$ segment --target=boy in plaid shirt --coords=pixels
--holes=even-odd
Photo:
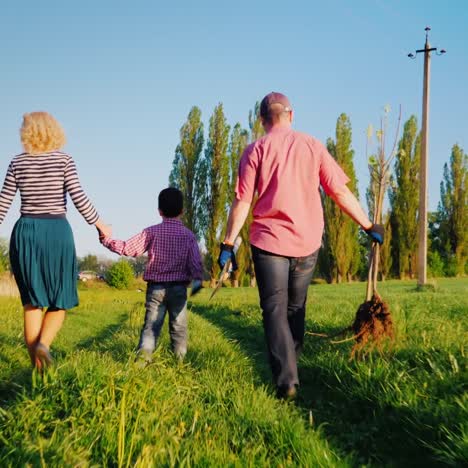
[[[138,350],[147,362],[151,361],[151,356],[157,344],[167,311],[169,315],[169,328],[172,350],[177,357],[182,360],[187,352],[187,287],[192,280],[192,296],[202,288],[203,271],[202,262],[196,238],[192,231],[185,227],[181,220],[183,208],[183,193],[175,188],[168,188],[161,191],[158,198],[159,213],[163,219],[162,223],[148,227],[126,241],[100,236],[101,243],[110,250],[120,255],[135,257],[147,252],[148,260],[143,277],[147,282],[145,323],[141,332]]]

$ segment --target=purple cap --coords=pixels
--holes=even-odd
[[[276,114],[280,112],[287,112],[292,111],[291,105],[288,99],[284,94],[277,92],[271,92],[262,99],[260,106],[260,117],[268,119],[272,114]],[[282,109],[277,106],[273,106],[279,104],[282,106]]]

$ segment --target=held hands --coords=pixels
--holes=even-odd
[[[231,267],[233,271],[237,270],[237,264],[234,251],[234,246],[229,244],[221,243],[220,246],[220,251],[218,259],[218,264],[222,270],[226,264],[230,260],[231,262]]]
[[[381,245],[383,244],[385,235],[385,229],[383,225],[379,224],[373,224],[370,228],[365,230],[365,231],[370,238]]]
[[[112,237],[112,228],[111,226],[104,223],[99,219],[95,224],[96,229],[98,230],[99,236],[99,240],[102,242],[103,239],[107,237]]]

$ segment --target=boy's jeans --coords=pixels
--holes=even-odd
[[[138,350],[145,354],[151,354],[157,346],[157,342],[165,319],[166,311],[169,313],[169,328],[172,350],[177,357],[182,359],[186,355],[188,334],[187,325],[187,311],[186,307],[187,297],[187,287],[181,283],[155,283],[149,282],[147,286],[146,299],[146,309],[145,322],[141,334]]]

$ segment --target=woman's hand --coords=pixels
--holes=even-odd
[[[107,237],[112,237],[112,228],[110,225],[106,225],[101,219],[97,219],[99,220],[94,224],[97,229],[99,233],[99,239],[101,240]]]

